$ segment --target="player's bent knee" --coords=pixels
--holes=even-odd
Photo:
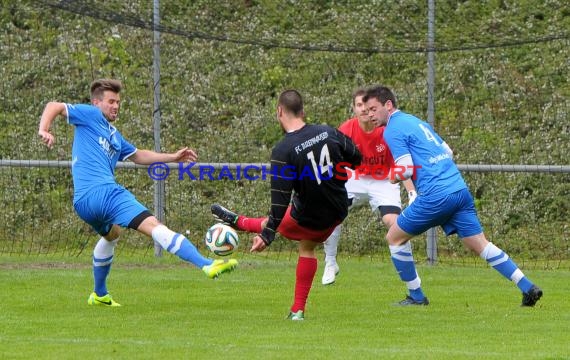
[[[149,236],[152,236],[152,231],[156,226],[161,225],[160,221],[147,210],[139,215],[129,223],[129,227]]]
[[[407,233],[401,229],[397,223],[396,221],[389,229],[387,234],[386,235],[386,239],[389,245],[395,245],[393,246],[401,245],[405,243],[410,240],[413,236],[413,235]]]
[[[120,236],[121,228],[117,225],[115,224],[111,226],[111,228],[107,234],[103,235],[103,238],[108,241],[110,242],[116,240]]]

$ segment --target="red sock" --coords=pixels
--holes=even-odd
[[[236,224],[239,230],[255,233],[261,233],[262,229],[261,223],[267,218],[250,218],[240,215],[239,214]]]
[[[296,281],[295,288],[294,303],[291,309],[292,312],[296,312],[300,310],[304,311],[307,299],[312,286],[312,283],[317,270],[317,259],[315,258],[299,257],[296,272]]]

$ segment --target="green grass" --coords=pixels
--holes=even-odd
[[[320,285],[321,262],[306,311],[306,322],[292,322],[284,320],[293,297],[295,259],[278,260],[241,255],[239,270],[213,282],[191,267],[180,263],[174,257],[137,259],[118,256],[109,280],[110,293],[124,306],[117,308],[91,307],[85,304],[92,285],[89,258],[72,259],[0,257],[0,359],[7,359],[106,359],[258,359],[379,359],[473,359],[561,359],[569,357],[570,304],[568,300],[570,272],[563,270],[526,270],[527,274],[543,288],[545,295],[536,308],[521,308],[519,290],[492,270],[482,267],[418,266],[425,290],[431,301],[430,307],[400,308],[391,305],[403,297],[405,290],[390,263],[358,259],[340,259],[341,271],[336,284],[326,287]]]

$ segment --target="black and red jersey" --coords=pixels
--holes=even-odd
[[[271,208],[267,224],[260,235],[269,245],[274,239],[275,233],[289,205],[292,204],[291,215],[301,226],[316,230],[325,229],[341,221],[347,216],[349,203],[345,187],[346,173],[343,169],[344,165],[353,168],[361,164],[362,157],[359,151],[352,141],[338,130],[326,125],[311,125],[307,124],[300,129],[286,134],[284,139],[273,148],[271,156]]]

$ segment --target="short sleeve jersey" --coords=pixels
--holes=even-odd
[[[394,159],[384,139],[385,126],[377,127],[371,132],[367,133],[359,126],[358,118],[353,118],[346,121],[339,126],[339,130],[353,141],[362,155],[362,162],[359,170],[364,175],[373,173],[387,175],[394,164]]]
[[[94,106],[85,104],[66,104],[68,123],[75,126],[74,137],[72,149],[72,174],[74,186],[74,202],[80,199],[92,188],[99,185],[116,183],[114,172],[118,160],[124,161],[138,150],[133,145],[124,139],[120,132],[107,121],[100,109]]]
[[[396,161],[407,155],[411,155],[415,170],[412,179],[419,194],[438,197],[453,193],[467,187],[455,163],[442,145],[444,142],[428,123],[421,120],[414,116],[398,110],[390,117],[384,133],[384,137]]]

